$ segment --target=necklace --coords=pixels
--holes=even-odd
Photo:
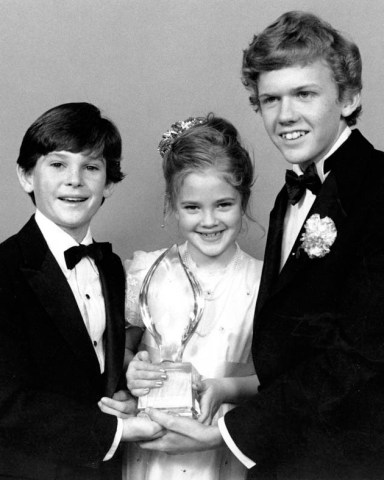
[[[236,250],[233,256],[227,265],[214,270],[205,271],[198,267],[191,257],[188,248],[187,242],[181,247],[181,253],[182,259],[185,264],[192,272],[202,287],[204,298],[206,302],[205,309],[203,316],[197,327],[195,333],[197,337],[205,337],[211,333],[217,325],[220,320],[220,315],[214,312],[223,305],[221,301],[231,284],[229,279],[233,277],[241,262],[243,256],[239,246],[236,243]],[[218,303],[214,304],[213,300],[218,300]]]
[[[213,300],[222,294],[225,286],[224,280],[230,270],[233,274],[237,270],[241,256],[241,250],[236,242],[236,250],[233,256],[227,265],[218,269],[205,271],[199,268],[193,260],[189,252],[188,243],[186,243],[182,255],[182,259],[186,266],[194,273],[202,288],[206,300]]]

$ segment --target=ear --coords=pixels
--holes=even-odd
[[[34,189],[34,169],[32,169],[28,171],[24,170],[20,165],[17,165],[16,170],[19,181],[21,186],[26,193],[32,193]]]
[[[359,106],[361,102],[361,95],[359,91],[358,93],[354,94],[346,94],[346,98],[340,103],[342,103],[342,107],[341,116],[345,118],[351,115]]]
[[[112,182],[108,182],[105,186],[103,192],[103,197],[106,198],[110,197],[112,195],[114,188],[115,184]]]

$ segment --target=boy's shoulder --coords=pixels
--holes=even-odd
[[[355,138],[355,142],[351,144],[353,148],[352,152],[351,152],[357,164],[361,166],[366,165],[370,174],[377,180],[383,179],[384,173],[384,151],[377,148],[357,129],[353,131]]]
[[[48,247],[48,246],[34,218],[33,214],[25,225],[16,233],[5,240],[0,245],[0,259],[1,265],[9,265],[16,270],[19,266],[23,266],[27,268],[39,268],[44,260]]]
[[[21,245],[20,241],[21,233],[24,228],[24,226],[20,231],[0,243],[0,278],[4,280],[17,277],[20,270],[25,264],[25,259],[23,254]]]
[[[26,227],[29,223],[28,221],[18,232],[12,235],[0,243],[0,257],[5,259],[9,257],[11,258],[15,257],[18,252],[20,255],[20,239],[24,237]]]

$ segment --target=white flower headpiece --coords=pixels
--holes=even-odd
[[[337,236],[337,232],[336,227],[332,219],[328,217],[320,218],[320,214],[313,214],[306,222],[304,226],[305,231],[300,239],[302,243],[300,247],[305,251],[310,258],[321,258],[330,252],[330,248],[333,244]]]

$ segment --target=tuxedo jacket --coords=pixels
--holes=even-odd
[[[331,157],[332,167],[308,215],[319,214],[321,218],[328,217],[336,224],[337,236],[329,252],[322,257],[310,258],[303,247],[301,237],[305,231],[303,227],[283,268],[279,273],[284,219],[288,200],[285,187],[280,191],[271,214],[261,284],[254,322],[253,357],[261,384],[257,396],[225,415],[225,422],[230,434],[241,451],[257,463],[250,476],[258,479],[331,480],[342,479],[371,480],[384,478],[384,154],[376,149],[355,129],[349,138]]]
[[[101,376],[98,360],[80,312],[67,280],[49,249],[33,217],[20,231],[0,245],[0,478],[35,479],[43,480],[60,479],[75,480],[121,478],[121,471],[116,461],[102,462],[113,442],[117,426],[117,418],[102,413],[96,404],[102,396],[112,396],[116,390],[123,371],[124,339],[124,271],[119,258],[111,252],[98,265],[106,309],[105,354],[105,372]]]

